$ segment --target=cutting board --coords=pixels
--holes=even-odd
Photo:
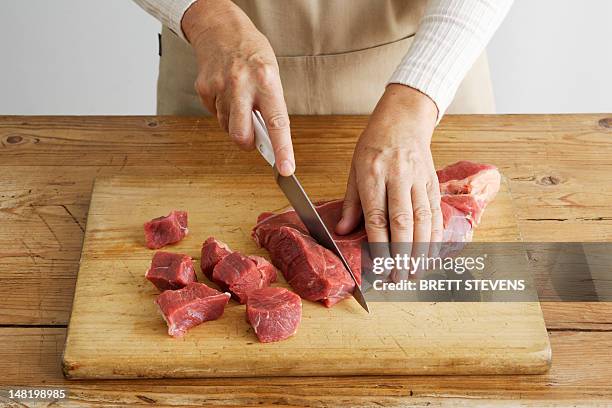
[[[64,374],[70,378],[110,378],[331,375],[462,374],[542,373],[550,366],[551,351],[539,303],[463,303],[379,302],[370,304],[371,314],[366,314],[352,298],[330,309],[308,301],[303,301],[303,317],[298,333],[287,341],[260,344],[245,319],[245,307],[232,300],[219,320],[205,323],[191,330],[182,338],[171,338],[154,302],[158,291],[143,277],[154,252],[144,247],[143,222],[176,209],[189,211],[189,236],[181,242],[165,249],[190,255],[196,260],[199,280],[206,282],[199,271],[200,246],[203,240],[212,235],[244,253],[268,256],[251,241],[250,232],[260,211],[283,209],[288,204],[270,175],[198,176],[168,179],[128,177],[97,179],[94,186],[63,361]],[[520,241],[508,187],[504,184],[495,201],[487,208],[481,225],[474,236],[481,241]],[[330,177],[310,175],[303,179],[304,186],[316,200],[342,197],[345,181]],[[279,285],[286,286],[281,275]]]

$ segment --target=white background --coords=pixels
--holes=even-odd
[[[157,73],[157,36],[160,24],[129,0],[1,0],[0,7],[0,114],[153,114],[155,110],[155,85]],[[612,55],[610,43],[612,36],[612,0],[516,0],[512,10],[488,47],[498,113],[599,112],[612,112]]]

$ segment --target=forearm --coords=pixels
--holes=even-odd
[[[388,82],[407,85],[420,91],[429,96],[438,106],[438,120],[442,117],[452,100],[458,87],[466,74],[481,53],[509,10],[513,0],[431,0],[415,36],[412,46]]]

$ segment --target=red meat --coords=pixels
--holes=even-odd
[[[277,287],[266,287],[268,288],[258,289],[251,292],[248,298],[246,309],[247,313],[247,319],[254,331],[260,342],[273,342],[286,339],[296,333],[301,320],[302,310],[302,305],[300,297],[294,293],[286,289]]]
[[[202,272],[210,279],[212,279],[213,270],[216,264],[228,255],[233,252],[228,245],[212,237],[208,237],[203,244],[201,251],[201,259],[200,264]]]
[[[212,280],[217,283],[223,288],[231,292],[238,301],[243,304],[247,301],[249,293],[255,289],[259,289],[268,286],[277,279],[277,269],[266,260],[260,257],[246,257],[237,252],[233,252],[222,259],[214,268],[212,276]]]
[[[287,225],[283,225],[278,228],[258,230],[256,238],[261,246],[267,248],[276,265],[282,272],[289,285],[303,298],[313,301],[321,301],[325,306],[330,307],[351,294],[354,287],[354,282],[338,258],[330,251],[316,243],[314,239],[297,228]],[[356,268],[355,273],[360,271]]]
[[[308,234],[307,230],[294,211],[288,211],[283,213],[277,214],[267,212],[260,215],[252,234],[258,245],[267,249],[271,256],[272,261],[281,271],[289,283],[301,297],[311,300],[317,300],[329,307],[353,293],[354,285],[348,273],[334,254],[317,244]],[[471,242],[473,228],[479,224],[485,206],[493,200],[500,186],[501,176],[494,166],[463,161],[449,166],[437,172],[440,181],[441,205],[444,221],[444,231],[443,242],[449,243]],[[359,281],[361,276],[361,246],[368,240],[363,225],[350,234],[342,236],[332,233],[341,216],[342,200],[336,200],[317,205],[317,210],[333,236]],[[453,245],[447,247],[453,249]]]
[[[161,313],[168,326],[168,334],[174,337],[180,337],[189,329],[206,321],[215,320],[219,318],[223,313],[224,309],[230,298],[230,294],[220,292],[202,283],[193,282],[183,288],[178,290],[168,290],[158,295],[155,301],[158,306]]]
[[[146,273],[145,277],[150,281],[161,291],[179,289],[192,282],[197,281],[192,259],[187,255],[158,251],[153,257],[150,269]]]
[[[151,249],[159,249],[166,245],[178,242],[184,238],[188,233],[188,221],[187,212],[174,210],[167,216],[156,218],[144,224],[144,227],[146,246]]]

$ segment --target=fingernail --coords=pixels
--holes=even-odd
[[[287,176],[293,174],[294,170],[294,166],[292,162],[288,160],[283,160],[280,164],[279,171],[282,175]]]

